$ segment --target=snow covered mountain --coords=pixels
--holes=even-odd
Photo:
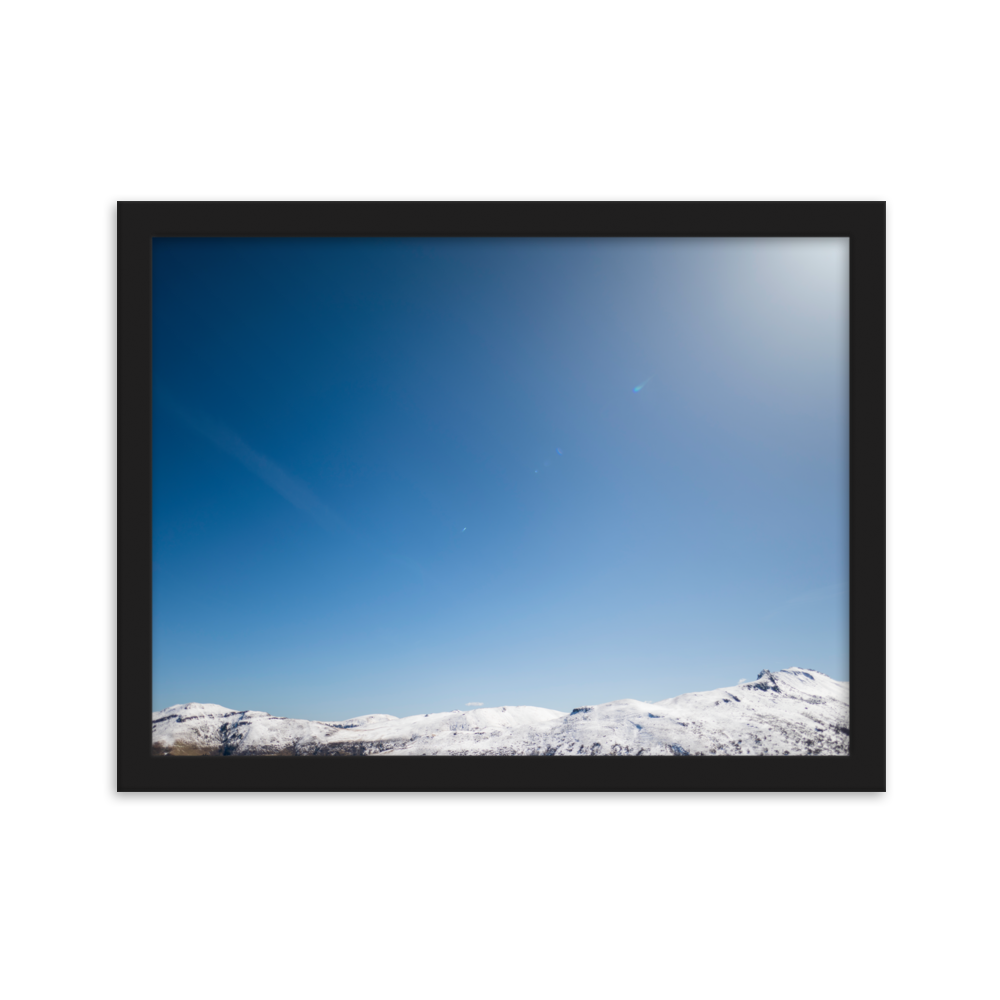
[[[653,703],[627,699],[573,709],[570,713],[535,707],[511,706],[436,713],[400,719],[390,715],[368,715],[338,722],[319,722],[280,718],[258,711],[234,711],[218,705],[187,703],[153,714],[152,741],[154,755],[591,755],[843,755],[849,754],[849,685],[815,671],[791,669],[761,672],[755,681],[712,691],[687,694]]]

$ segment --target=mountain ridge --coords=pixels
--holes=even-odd
[[[340,721],[314,721],[285,718],[254,710],[233,710],[220,705],[192,702],[169,707],[152,715],[152,754],[178,756],[217,755],[221,756],[584,755],[658,755],[662,756],[747,755],[847,755],[849,751],[849,686],[818,671],[790,668],[779,671],[762,670],[755,680],[709,691],[688,693],[653,703],[627,698],[564,712],[532,706],[503,706],[424,714],[403,718],[375,713]]]

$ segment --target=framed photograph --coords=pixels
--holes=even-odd
[[[119,441],[118,790],[126,791],[885,791],[885,206],[884,202],[362,203],[120,202],[118,207]]]

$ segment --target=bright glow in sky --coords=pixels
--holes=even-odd
[[[810,667],[847,680],[847,240],[836,239],[451,239],[157,239],[154,248],[154,706],[206,701],[302,718],[335,720],[378,711],[402,716],[486,704],[524,704],[563,709],[626,697],[654,700],[737,682],[764,668]]]

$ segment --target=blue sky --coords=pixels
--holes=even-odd
[[[558,709],[628,697],[654,700],[737,682],[762,670],[799,666],[847,680],[847,240],[835,239],[168,239],[154,240],[154,709],[191,700],[303,718],[335,720],[372,712],[406,715],[483,704],[529,704]]]

